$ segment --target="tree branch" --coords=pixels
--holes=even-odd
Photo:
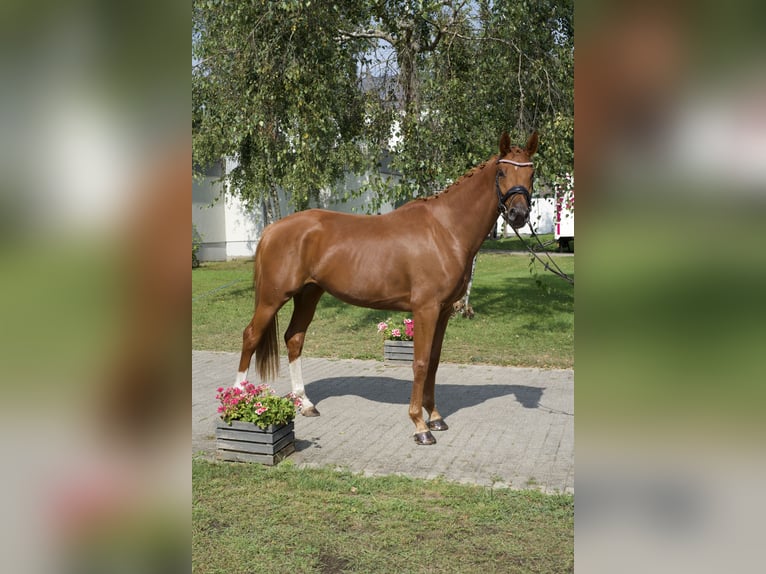
[[[458,16],[463,9],[466,3],[465,0],[455,7],[452,2],[448,0],[444,0],[442,3],[443,7],[452,7],[452,13],[443,26],[441,26],[436,22],[432,21],[424,16],[420,16],[425,22],[436,29],[436,33],[434,39],[424,49],[424,51],[434,51],[443,37],[443,35],[458,24],[459,20]]]
[[[516,50],[519,54],[523,54],[522,53],[521,49],[512,41],[501,38],[494,37],[490,36],[477,36],[473,37],[464,35],[457,32],[452,33],[453,36],[464,40],[473,41],[494,41],[502,43]]]
[[[380,39],[384,40],[393,46],[396,40],[390,35],[380,30],[374,29],[363,31],[354,31],[340,30],[339,28],[340,39],[345,40],[354,38],[359,39]]]

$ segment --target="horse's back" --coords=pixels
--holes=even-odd
[[[395,211],[382,215],[369,215],[351,214],[320,209],[312,209],[294,213],[268,226],[264,231],[262,240],[294,243],[304,238],[326,244],[335,244],[347,241],[356,242],[380,242],[405,235],[416,227],[426,224],[422,217],[418,219],[418,214]]]
[[[263,233],[257,249],[260,253],[260,257],[278,261],[283,265],[296,265],[301,262],[308,267],[319,260],[328,249],[340,249],[345,243],[362,241],[366,232],[379,216],[368,216],[342,213],[319,209],[312,209],[294,213],[267,226]]]

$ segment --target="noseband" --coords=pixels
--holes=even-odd
[[[509,189],[504,193],[500,189],[499,180],[502,173],[499,169],[496,175],[496,191],[498,198],[498,212],[502,215],[505,220],[509,222],[506,204],[513,196],[519,194],[523,195],[527,203],[528,209],[531,209],[531,197],[529,191],[526,187],[520,185],[514,186]],[[511,160],[499,159],[496,163],[507,163],[519,167],[529,167],[533,166],[533,162],[516,162]],[[527,213],[527,220],[529,216]]]

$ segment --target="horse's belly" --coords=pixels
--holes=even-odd
[[[340,300],[353,305],[384,310],[410,310],[410,290],[402,286],[398,286],[392,282],[383,280],[381,278],[359,273],[355,274],[351,273],[333,277],[317,283],[329,293]]]

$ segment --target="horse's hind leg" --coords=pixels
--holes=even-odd
[[[319,300],[324,292],[320,287],[314,284],[308,284],[293,297],[294,308],[291,320],[284,336],[288,351],[289,370],[291,379],[292,391],[302,401],[301,413],[305,416],[316,416],[320,414],[313,404],[306,395],[303,381],[301,363],[301,355],[306,331],[313,318]]]

